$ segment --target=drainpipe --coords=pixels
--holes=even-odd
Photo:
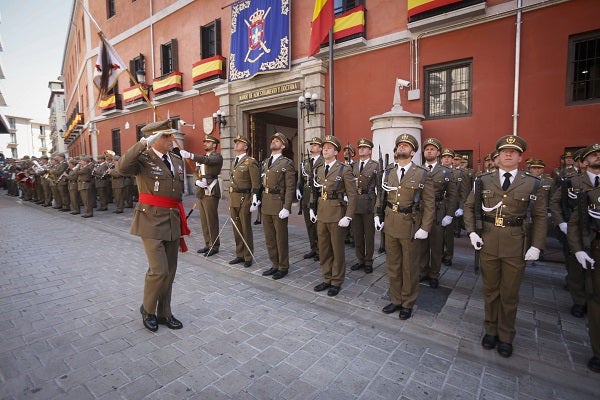
[[[149,6],[150,34],[150,41],[151,65],[150,63],[151,69],[151,77],[150,75],[151,82],[155,75],[154,67],[155,63],[154,44],[154,37],[153,14],[153,9],[152,5],[154,0],[150,0],[149,2]],[[156,120],[156,112],[153,113],[154,119],[155,122]]]
[[[518,116],[519,95],[520,61],[521,32],[522,14],[522,0],[518,0],[517,3],[516,36],[515,43],[515,61],[514,84],[513,118],[513,128],[512,135],[517,136],[518,134]]]

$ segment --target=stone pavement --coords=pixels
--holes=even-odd
[[[0,194],[0,399],[328,399],[598,399],[600,376],[585,368],[591,352],[585,321],[569,315],[570,297],[563,288],[564,270],[560,264],[540,262],[528,267],[521,291],[514,356],[506,360],[480,346],[483,317],[481,281],[472,269],[472,253],[465,238],[458,239],[453,267],[444,267],[439,290],[423,286],[413,317],[405,322],[379,311],[386,303],[385,254],[377,254],[373,275],[349,269],[341,292],[335,299],[311,290],[321,279],[318,263],[301,257],[307,251],[305,227],[295,204],[290,221],[290,274],[277,282],[260,274],[269,267],[261,225],[254,225],[256,260],[250,269],[226,264],[234,256],[232,234],[225,201],[221,201],[222,244],[220,253],[207,259],[194,252],[201,246],[201,230],[197,213],[191,219],[192,235],[186,239],[191,252],[181,254],[173,293],[173,310],[186,327],[172,332],[162,325],[156,334],[143,328],[139,313],[146,262],[140,239],[128,233],[131,209],[120,215],[100,211],[88,220]],[[347,246],[346,265],[355,263],[352,247]],[[193,196],[185,196],[186,210],[196,201]]]

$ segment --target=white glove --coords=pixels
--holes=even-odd
[[[567,232],[567,223],[565,222],[563,222],[558,225],[558,226],[561,232],[565,234],[566,236]]]
[[[280,219],[285,219],[289,217],[290,213],[290,211],[284,208],[279,212],[279,215],[278,215]]]
[[[162,132],[158,132],[146,138],[146,142],[147,146],[152,146],[155,141],[160,137],[162,136]]]
[[[527,251],[524,258],[525,261],[534,261],[539,259],[540,251],[539,249],[533,246],[531,246]]]
[[[476,233],[475,232],[471,232],[469,235],[470,240],[472,245],[475,249],[476,250],[481,250],[481,249],[483,245],[483,241],[481,237]]]
[[[251,205],[249,210],[251,213],[257,211],[258,209],[258,205],[255,205],[253,202],[252,205]]]
[[[301,192],[300,189],[296,189],[296,197],[298,201],[302,200],[302,196],[303,197]]]
[[[590,264],[590,268],[593,269],[595,268],[593,266],[595,262],[585,251],[579,251],[575,253],[575,256],[577,260],[582,266],[583,268],[587,270],[588,269],[587,264],[588,263]]]
[[[312,208],[311,210],[310,208],[309,212],[310,220],[312,223],[316,223],[317,221],[317,216]]]
[[[454,217],[447,215],[442,219],[441,223],[442,227],[445,227],[451,224]]]
[[[189,152],[185,150],[180,150],[180,155],[181,153],[182,158],[192,159],[194,158],[194,154]]]
[[[198,179],[198,180],[195,181],[195,185],[201,188],[207,188],[207,183],[203,180]]]
[[[343,200],[344,202],[348,203],[348,196],[346,195],[344,195]]]
[[[252,201],[252,206],[254,206],[258,207],[261,203],[261,201],[259,201],[256,194],[253,194]]]
[[[428,237],[428,232],[423,230],[424,229],[419,228],[417,232],[415,233],[414,238],[415,239],[421,239],[421,240],[429,238]]]
[[[455,217],[459,217],[463,216],[463,210],[462,208],[458,208],[455,212]]]
[[[377,231],[381,231],[382,230],[384,226],[384,222],[380,220],[380,218],[379,216],[375,216],[374,219],[375,228]]]
[[[339,226],[344,228],[349,226],[351,221],[351,218],[347,217],[344,217],[339,220],[338,225]]]

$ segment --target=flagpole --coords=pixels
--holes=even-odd
[[[329,31],[329,95],[330,101],[329,105],[330,119],[330,135],[335,137],[334,122],[334,79],[333,56],[333,27]]]

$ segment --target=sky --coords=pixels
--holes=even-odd
[[[33,119],[42,122],[48,122],[50,111],[47,107],[50,96],[49,81],[56,80],[61,73],[63,57],[73,0],[0,0],[0,34],[3,50],[0,54],[0,61],[5,78],[0,83],[7,107],[0,107],[0,112]]]

